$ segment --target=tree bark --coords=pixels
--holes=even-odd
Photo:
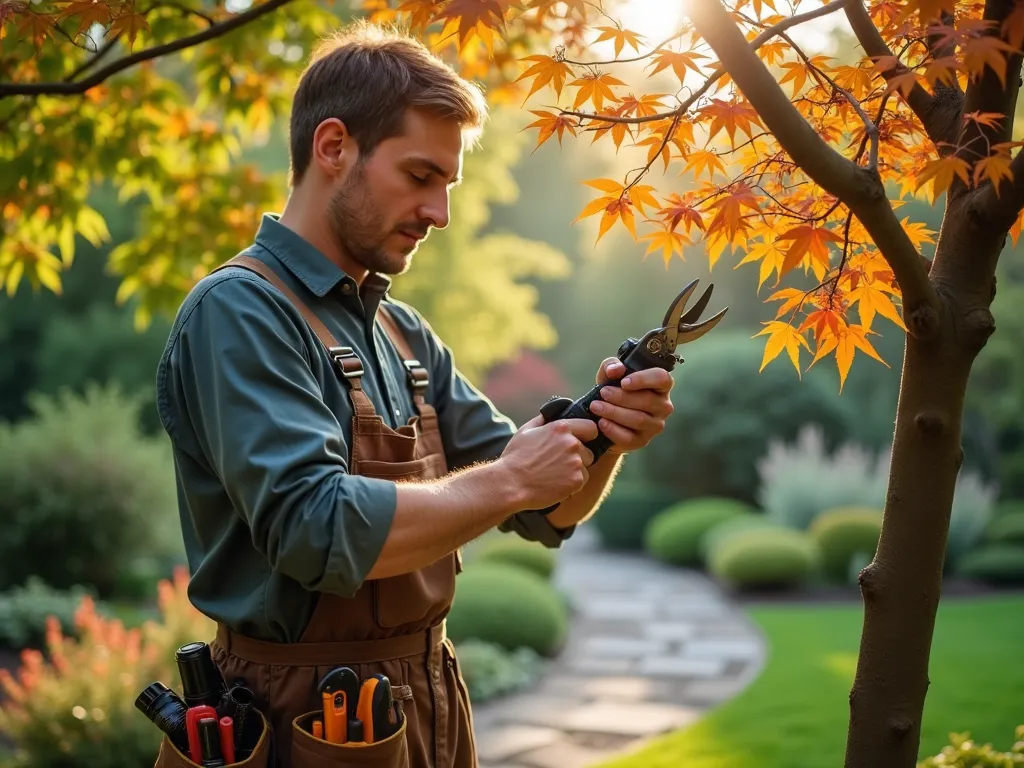
[[[857,669],[852,690],[845,768],[913,768],[917,764],[933,633],[940,596],[954,489],[962,461],[961,430],[964,399],[972,363],[995,327],[989,308],[994,292],[994,266],[1003,241],[975,215],[966,196],[948,205],[937,252],[929,278],[939,298],[939,312],[927,307],[906,317],[908,329],[882,531],[874,561],[860,573],[864,618]]]

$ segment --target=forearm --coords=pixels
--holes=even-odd
[[[397,484],[397,502],[394,518],[379,557],[367,575],[368,580],[384,578],[408,572],[427,566],[481,535],[515,512],[519,511],[518,493],[495,463],[478,465],[434,481]]]
[[[607,452],[593,465],[589,468],[589,477],[583,489],[561,503],[558,508],[547,516],[548,521],[557,528],[567,528],[586,520],[597,510],[601,502],[612,486],[615,477],[621,467],[624,454]]]

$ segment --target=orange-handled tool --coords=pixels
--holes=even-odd
[[[323,724],[325,740],[331,743],[344,743],[347,739],[347,705],[345,693],[341,691],[333,692],[326,691],[321,694],[323,705]]]
[[[350,713],[354,715],[359,695],[359,678],[351,668],[339,667],[327,673],[321,681],[318,688],[322,700],[324,739],[332,743],[345,743],[348,739],[348,718]]]

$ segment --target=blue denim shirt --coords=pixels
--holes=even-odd
[[[239,632],[262,639],[294,643],[312,616],[317,591],[349,596],[358,590],[382,549],[396,510],[394,482],[348,474],[352,411],[346,384],[299,311],[277,288],[249,270],[229,268],[205,277],[188,293],[177,315],[157,371],[156,391],[159,416],[172,444],[183,538],[191,574],[189,598],[201,612]],[[381,301],[387,301],[414,354],[429,371],[428,400],[435,408],[450,470],[498,458],[516,429],[458,370],[448,349],[414,308],[387,296],[390,279],[371,273],[361,286],[298,234],[267,213],[248,253],[270,266],[342,344],[353,347],[364,366],[363,386],[379,414],[394,428],[416,415],[400,356],[375,317]],[[555,530],[539,513],[519,513],[497,527],[556,548],[574,529]]]

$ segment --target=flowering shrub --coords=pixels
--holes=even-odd
[[[73,618],[77,639],[64,636],[55,617],[48,618],[44,651],[23,650],[22,665],[15,675],[0,669],[0,685],[6,697],[0,709],[0,731],[17,745],[10,768],[142,768],[153,764],[162,733],[133,706],[136,698],[145,686],[157,680],[181,690],[173,651],[187,641],[212,639],[215,624],[192,607],[186,593],[188,578],[184,569],[175,570],[172,580],[158,584],[158,601],[162,621],[148,621],[138,628],[126,629],[122,621],[99,616],[90,597],[83,598]]]

